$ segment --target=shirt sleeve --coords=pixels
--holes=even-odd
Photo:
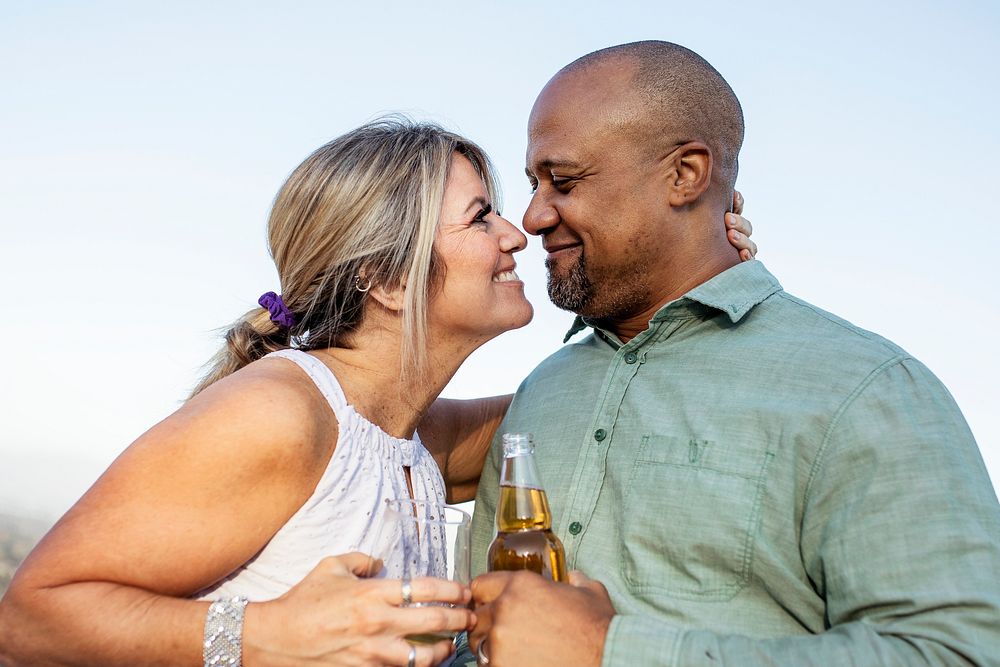
[[[472,535],[472,552],[473,556],[472,569],[473,576],[479,576],[487,571],[486,555],[495,534],[495,515],[499,489],[499,481],[501,454],[500,439],[497,435],[492,443],[484,464],[477,492],[471,531]],[[498,434],[504,432],[502,427],[497,430]]]
[[[806,487],[799,549],[812,586],[825,603],[828,630],[820,634],[763,639],[693,629],[683,630],[649,618],[616,617],[606,640],[603,664],[609,667],[644,665],[710,666],[931,665],[1000,665],[1000,507],[972,434],[947,389],[921,364],[910,358],[889,362],[875,371],[849,396],[830,423]]]

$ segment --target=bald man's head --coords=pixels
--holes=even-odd
[[[632,130],[638,132],[640,141],[654,149],[667,148],[689,141],[702,141],[712,150],[715,166],[714,180],[730,190],[734,187],[738,169],[738,155],[743,141],[744,125],[742,109],[738,99],[725,79],[703,58],[689,49],[669,42],[657,41],[641,41],[607,48],[587,54],[563,68],[554,78],[592,73],[599,76],[609,66],[625,63],[631,64],[630,96],[620,100]]]

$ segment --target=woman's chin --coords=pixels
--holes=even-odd
[[[518,313],[510,318],[501,332],[509,331],[521,328],[527,325],[533,319],[534,311],[533,307],[526,299],[519,309]]]
[[[533,319],[534,311],[533,306],[528,302],[526,315],[516,324],[509,329],[510,330],[518,329],[523,327],[530,323]]]
[[[486,340],[491,340],[501,335],[506,332],[522,328],[532,321],[534,313],[533,308],[530,304],[526,303],[522,311],[515,314],[511,314],[491,327],[486,331],[482,332],[486,335]]]

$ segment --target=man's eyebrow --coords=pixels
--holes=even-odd
[[[463,214],[468,212],[472,209],[478,204],[481,208],[485,208],[488,203],[486,199],[482,196],[478,196],[469,203]]]
[[[552,158],[541,161],[537,165],[538,170],[549,170],[561,168],[576,169],[580,167],[580,163],[574,160],[559,158]],[[530,178],[533,176],[531,167],[526,166],[525,171],[526,175]]]

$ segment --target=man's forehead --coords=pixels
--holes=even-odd
[[[629,76],[620,71],[615,71],[618,80],[611,82],[601,76],[601,71],[592,70],[559,75],[549,82],[539,95],[529,117],[528,130],[527,162],[529,167],[544,168],[555,166],[574,166],[586,161],[590,153],[614,138],[634,113],[622,98],[627,96]]]
[[[585,122],[568,122],[559,115],[553,116],[533,117],[529,123],[528,140],[526,150],[526,165],[529,170],[547,170],[562,167],[574,167],[587,158],[588,146],[595,137],[594,132],[588,132],[589,124]]]
[[[592,102],[596,100],[608,101],[619,98],[623,94],[632,91],[638,69],[638,63],[630,59],[615,58],[605,61],[560,71],[549,80],[538,96],[539,101],[547,97],[559,95],[578,99],[582,102]]]

